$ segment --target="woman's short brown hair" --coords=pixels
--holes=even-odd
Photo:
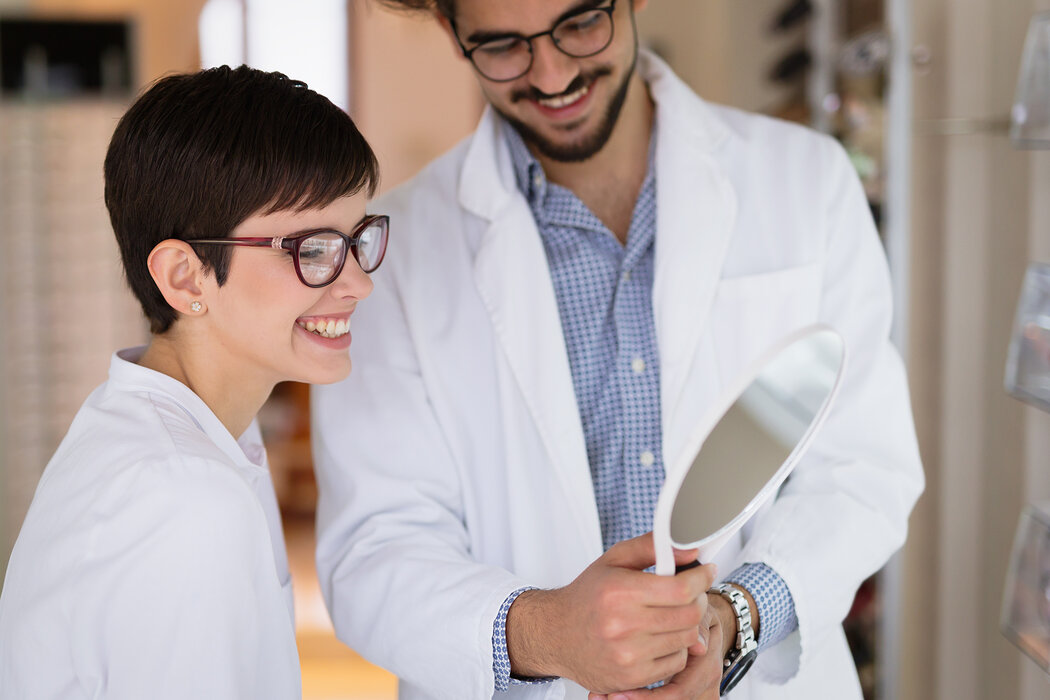
[[[172,75],[159,80],[131,106],[116,128],[105,159],[105,200],[122,258],[125,275],[155,333],[165,333],[177,317],[149,275],[146,258],[161,240],[227,237],[236,226],[254,214],[322,207],[341,197],[364,191],[373,195],[379,179],[375,155],[349,116],[320,94],[280,73],[224,66],[189,74]],[[222,285],[228,277],[230,253],[228,246],[202,246],[197,249],[200,259]]]

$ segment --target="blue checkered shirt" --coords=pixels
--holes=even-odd
[[[514,129],[504,124],[503,132],[510,148],[519,189],[528,201],[543,241],[556,296],[588,454],[604,547],[650,531],[657,497],[664,478],[659,383],[659,359],[651,301],[656,225],[656,183],[653,162],[655,131],[650,150],[649,169],[636,202],[625,246],[572,191],[547,181],[542,168]],[[764,563],[744,564],[725,579],[745,587],[755,599],[761,623],[760,650],[786,637],[798,625],[793,600],[784,581]],[[493,625],[493,666],[497,691],[505,690],[512,684],[550,680],[512,678],[506,644],[506,614],[523,588],[507,597]]]

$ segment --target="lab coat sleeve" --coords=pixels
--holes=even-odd
[[[85,696],[107,700],[213,698],[290,700],[301,695],[292,621],[278,582],[265,517],[251,490],[228,465],[198,461],[158,469],[159,476],[146,477],[152,465],[144,464],[111,489],[99,504],[100,511],[119,504],[94,532],[79,574],[71,609],[75,665]],[[149,489],[137,489],[136,479],[150,482]]]
[[[505,598],[528,583],[499,567],[481,564],[472,557],[462,493],[472,488],[460,475],[428,395],[397,288],[397,252],[393,252],[375,276],[375,290],[354,314],[353,371],[344,383],[312,390],[314,457],[319,486],[317,566],[324,595],[338,636],[369,660],[394,672],[403,682],[426,690],[429,696],[451,700],[490,697],[494,690],[492,627]]]
[[[792,592],[799,622],[799,630],[763,654],[752,672],[765,682],[782,683],[793,677],[845,618],[860,582],[879,569],[904,542],[909,514],[924,486],[903,364],[889,337],[892,313],[891,290],[885,258],[862,188],[842,148],[828,139],[817,165],[825,184],[822,199],[826,235],[819,320],[836,328],[845,338],[847,362],[841,390],[823,428],[770,509],[757,522],[740,560],[765,562],[780,574]]]

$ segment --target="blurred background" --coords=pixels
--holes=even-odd
[[[842,140],[861,176],[886,247],[896,294],[895,338],[908,364],[917,426],[929,485],[913,516],[908,543],[898,557],[862,587],[846,625],[867,699],[1031,700],[1050,697],[1050,680],[999,632],[999,618],[1015,526],[1025,505],[1050,498],[1050,416],[1007,395],[1002,383],[1018,297],[1029,262],[1050,262],[1050,153],[1018,147],[1048,144],[1008,135],[1011,117],[1018,122],[1019,78],[1029,23],[1050,0],[654,0],[637,16],[643,43],[659,52],[704,98],[809,124]],[[112,350],[146,342],[146,325],[124,284],[102,197],[102,159],[116,121],[142,88],[166,73],[244,62],[304,80],[350,112],[380,157],[384,190],[396,185],[471,131],[483,106],[474,77],[432,19],[389,12],[368,0],[0,0],[0,523],[0,572],[6,561],[41,472],[81,402],[104,379]],[[307,389],[299,384],[280,385],[260,416],[284,515],[296,589],[298,631],[306,699],[382,700],[396,696],[396,680],[334,640],[313,570],[313,520],[316,491],[311,467]],[[1038,46],[1029,53],[1050,66],[1050,47]],[[1029,115],[1039,115],[1038,93],[1027,106]],[[1050,111],[1050,82],[1041,96]]]

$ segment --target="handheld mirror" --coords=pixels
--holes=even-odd
[[[789,334],[754,362],[727,391],[692,436],[684,459],[670,467],[657,501],[653,527],[657,574],[674,575],[675,569],[673,550],[699,548],[699,561],[707,563],[778,489],[789,475],[824,420],[838,390],[845,361],[845,347],[841,336],[829,326],[814,325]]]

